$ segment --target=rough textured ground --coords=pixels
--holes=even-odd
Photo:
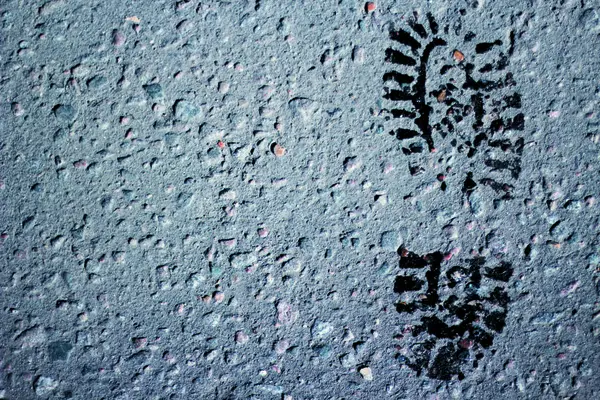
[[[455,1],[223,1],[6,0],[0,3],[0,399],[600,399],[600,276],[599,194],[600,6],[595,0]]]

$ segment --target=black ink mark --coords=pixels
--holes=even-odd
[[[394,81],[401,89],[392,89],[385,87],[384,99],[400,102],[411,102],[413,110],[399,109],[392,109],[388,112],[395,118],[404,118],[413,119],[418,130],[400,128],[389,132],[400,140],[405,140],[420,137],[425,141],[430,152],[434,149],[434,143],[432,138],[429,117],[431,110],[426,99],[427,65],[432,51],[437,47],[446,45],[446,41],[438,37],[434,37],[424,45],[412,35],[415,34],[422,39],[426,40],[429,36],[428,31],[425,26],[412,20],[409,25],[414,34],[402,29],[395,30],[390,32],[390,39],[410,49],[416,58],[409,56],[398,50],[391,48],[386,49],[385,61],[394,64],[409,67],[415,67],[415,71],[406,73],[395,71],[386,72],[383,77],[384,82]],[[429,31],[435,35],[438,31],[438,26],[432,16],[428,14]],[[422,146],[412,147],[408,146],[402,149],[409,154],[422,152]],[[413,81],[415,85],[409,86]]]
[[[401,247],[398,251],[400,257],[399,266],[402,272],[396,278],[393,291],[402,297],[396,304],[396,310],[400,313],[420,313],[419,324],[413,325],[409,332],[418,342],[411,347],[412,353],[408,356],[397,356],[401,361],[420,375],[424,372],[431,378],[442,380],[449,380],[456,376],[460,379],[464,378],[463,368],[472,353],[476,353],[474,367],[483,355],[483,350],[492,347],[494,340],[494,335],[503,332],[510,299],[506,292],[506,284],[514,272],[510,263],[502,262],[494,266],[486,266],[487,260],[483,257],[477,257],[452,265],[441,252],[435,252],[420,256]],[[445,287],[444,293],[450,293],[442,297],[440,293]]]
[[[456,157],[465,156],[464,164],[468,171],[467,176],[454,176],[447,170],[433,171],[435,176],[444,175],[443,183],[439,187],[444,191],[456,184],[468,197],[475,188],[491,189],[495,195],[495,204],[512,198],[513,183],[518,180],[521,172],[521,161],[524,139],[517,134],[525,129],[525,115],[519,111],[522,107],[522,96],[514,90],[515,83],[512,73],[507,71],[510,56],[514,50],[514,32],[509,32],[507,40],[475,43],[476,34],[468,31],[464,36],[460,50],[450,48],[447,39],[439,35],[440,28],[432,15],[428,14],[422,23],[415,12],[415,17],[410,19],[405,29],[399,28],[388,32],[393,45],[385,50],[385,61],[395,67],[383,74],[384,89],[383,100],[389,107],[382,110],[387,121],[396,121],[388,133],[400,141],[402,153],[409,156],[426,152],[433,153],[440,150],[451,151],[453,147],[459,153]],[[410,162],[409,169],[412,176],[427,172],[422,159],[420,163]],[[453,28],[460,38],[460,25]],[[443,32],[446,36],[450,30],[449,26],[445,26]]]

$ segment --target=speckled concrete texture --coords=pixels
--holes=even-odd
[[[300,400],[385,399],[600,399],[600,220],[597,199],[600,194],[600,3],[591,0],[319,1],[232,0],[226,1],[4,0],[0,7],[0,399],[254,399]]]

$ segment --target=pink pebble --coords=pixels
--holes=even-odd
[[[15,116],[21,116],[25,113],[24,109],[20,103],[12,103],[11,108],[12,111]]]
[[[223,302],[224,298],[224,293],[219,291],[218,291],[213,294],[213,298],[214,302],[218,304],[222,302]]]
[[[269,232],[270,231],[266,228],[259,228],[257,232],[259,237],[263,238],[267,236],[268,236]]]
[[[75,162],[74,161],[73,166],[76,168],[85,168],[89,165],[88,164],[86,160],[79,160]]]
[[[571,282],[567,287],[562,290],[561,289],[560,295],[563,297],[568,295],[574,292],[580,285],[581,283],[578,279],[577,281]]]
[[[281,254],[275,259],[275,263],[280,264],[287,261],[291,258],[288,254]]]
[[[112,33],[112,41],[113,45],[117,46],[117,47],[121,46],[125,43],[126,39],[124,35],[122,33],[115,29]]]
[[[279,302],[277,305],[278,322],[284,325],[290,325],[294,323],[298,318],[299,312],[294,309],[291,305],[285,302]]]
[[[208,261],[211,262],[214,260],[215,252],[216,254],[216,249],[214,245],[213,245],[208,249],[206,250],[205,254],[207,258]]]
[[[284,339],[279,341],[275,344],[275,352],[278,354],[283,354],[286,352],[290,345],[289,341],[288,341]]]
[[[227,206],[228,207],[224,207],[223,209],[227,216],[232,217],[234,217],[237,213],[237,209],[236,211],[235,207]]]
[[[221,241],[221,243],[222,243],[226,246],[231,248],[236,246],[237,240],[235,239],[226,239]]]
[[[146,347],[148,340],[146,337],[137,337],[139,338],[134,338],[132,339],[134,347],[137,349],[141,348]]]
[[[596,200],[595,197],[591,196],[589,196],[585,198],[585,200],[586,206],[591,207],[595,204]]]
[[[176,359],[173,354],[167,351],[163,355],[163,360],[170,364],[174,364],[176,361]]]
[[[235,335],[235,339],[236,343],[240,344],[244,344],[248,342],[249,340],[249,336],[245,333],[242,331],[238,331]]]

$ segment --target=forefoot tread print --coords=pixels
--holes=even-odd
[[[519,133],[524,130],[525,118],[521,111],[521,95],[513,89],[516,84],[512,73],[507,70],[514,47],[514,32],[507,32],[505,40],[475,43],[475,33],[468,32],[462,36],[460,26],[453,29],[453,36],[448,25],[441,29],[430,13],[421,24],[416,13],[404,29],[396,29],[389,32],[391,46],[385,51],[385,62],[394,66],[384,74],[383,114],[387,125],[394,123],[388,133],[400,140],[402,153],[408,156],[430,153],[451,154],[446,158],[441,157],[436,164],[441,170],[434,171],[441,182],[440,187],[444,192],[453,181],[469,200],[478,186],[492,189],[495,208],[504,200],[512,199],[512,191],[521,171],[521,155],[526,142]],[[424,162],[414,159],[408,163],[410,175],[418,175],[426,171]],[[460,164],[469,168],[454,178],[452,165]],[[474,213],[480,212],[479,199],[470,204]],[[461,49],[452,48],[452,43]]]
[[[393,121],[395,126],[388,132],[399,140],[402,153],[409,157],[409,170],[412,176],[426,173],[426,165],[437,166],[436,174],[443,192],[452,186],[466,198],[473,214],[481,213],[481,190],[490,188],[495,209],[512,197],[512,191],[521,171],[521,156],[526,143],[520,133],[524,130],[525,118],[521,111],[521,95],[514,90],[515,82],[507,67],[514,48],[514,33],[509,31],[505,40],[475,43],[475,33],[467,32],[462,38],[460,26],[454,27],[452,34],[448,25],[441,29],[431,13],[420,19],[416,12],[405,28],[390,31],[391,47],[386,50],[385,61],[395,67],[385,73],[383,102],[390,107],[381,110],[388,122]],[[464,379],[468,365],[476,369],[488,348],[493,353],[494,336],[503,331],[510,301],[505,288],[514,271],[510,263],[501,261],[491,267],[484,257],[476,257],[455,265],[449,264],[451,258],[439,251],[420,256],[402,247],[398,249],[400,273],[396,278],[394,290],[401,298],[395,305],[398,312],[418,321],[407,325],[398,339],[404,341],[396,357],[420,376],[425,372],[428,377],[439,380]],[[422,161],[427,154],[440,158],[433,164]],[[460,164],[468,168],[456,174],[451,165]],[[406,336],[415,338],[409,346],[406,342]]]
[[[406,327],[402,335],[398,335],[396,339],[403,340],[405,334],[416,338],[416,343],[411,346],[410,352],[398,353],[398,359],[416,372],[419,377],[426,370],[427,376],[434,379],[449,380],[456,376],[461,380],[465,377],[462,367],[471,359],[473,368],[477,367],[479,361],[484,355],[484,350],[493,346],[494,334],[503,332],[510,299],[506,291],[506,285],[513,273],[512,264],[505,262],[500,262],[492,267],[484,266],[487,260],[483,257],[475,257],[454,265],[439,251],[420,256],[401,247],[398,251],[400,258],[400,269],[406,271],[395,277],[394,292],[400,295],[400,301],[395,305],[398,313],[420,314],[420,323]]]

